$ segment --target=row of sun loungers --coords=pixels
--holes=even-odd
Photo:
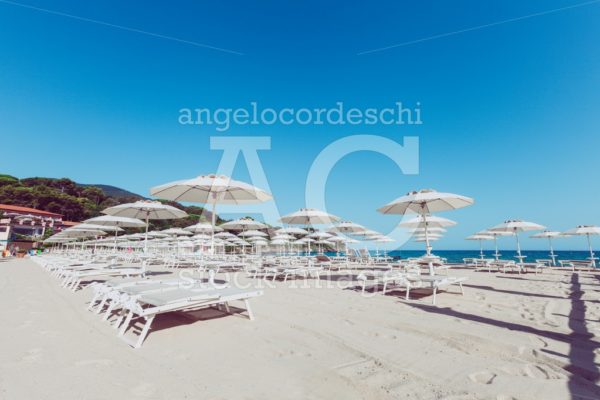
[[[75,291],[81,287],[82,279],[95,280],[87,286],[92,288],[94,295],[88,306],[89,310],[101,315],[103,320],[115,318],[112,324],[118,331],[117,335],[134,348],[141,347],[152,326],[153,321],[158,315],[176,312],[187,313],[210,307],[230,313],[230,303],[238,301],[244,303],[248,318],[252,320],[253,316],[249,303],[249,299],[263,295],[263,291],[258,289],[243,289],[231,288],[225,282],[217,283],[212,278],[207,281],[175,279],[156,280],[141,278],[145,273],[144,262],[138,267],[122,266],[112,263],[92,262],[83,260],[39,257],[33,257],[32,260],[61,280],[61,285]],[[140,319],[144,323],[139,331],[135,327]],[[131,339],[125,335],[129,332],[135,337]],[[104,282],[98,282],[97,279],[110,279]],[[124,278],[117,280],[111,279],[117,276]]]

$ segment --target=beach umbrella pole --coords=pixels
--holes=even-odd
[[[495,258],[497,262],[499,259],[500,253],[499,255],[497,240],[497,236],[495,235],[494,234],[495,251]]]
[[[517,257],[520,263],[522,263],[523,259],[521,252],[521,250],[519,238],[518,234],[515,230],[515,234],[517,246],[517,252],[518,256]]]
[[[590,257],[593,268],[596,268],[595,257],[592,247],[591,240],[591,238],[589,234],[585,235],[587,236],[588,244],[590,253]]]
[[[552,244],[552,239],[549,235],[548,239],[549,241],[550,252],[550,256],[552,260],[552,265],[555,266],[556,264],[556,256],[555,256]]]
[[[144,248],[144,253],[147,253],[148,232],[149,216],[149,211],[147,211],[146,214],[146,220],[145,218],[146,226],[145,231]]]
[[[484,258],[483,247],[483,241],[481,240],[479,240],[480,246],[480,257],[483,261]]]

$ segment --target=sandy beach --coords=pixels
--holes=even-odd
[[[438,399],[600,399],[599,377],[600,345],[595,336],[599,331],[600,302],[596,299],[600,284],[600,274],[551,270],[542,274],[500,274],[457,269],[451,273],[469,277],[463,297],[454,287],[438,296],[438,306],[432,306],[429,295],[415,293],[415,300],[403,301],[401,291],[363,297],[358,290],[315,287],[315,281],[308,281],[310,287],[292,288],[289,283],[277,282],[274,288],[265,287],[265,295],[253,300],[254,322],[237,315],[223,317],[209,310],[196,314],[194,319],[169,314],[157,320],[143,347],[135,350],[117,338],[110,325],[85,308],[91,296],[89,289],[73,293],[60,287],[57,281],[28,259],[0,262],[1,317],[0,386],[2,399],[144,399],[333,399],[382,399],[403,398]]]

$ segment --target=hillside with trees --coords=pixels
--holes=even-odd
[[[8,175],[0,175],[0,204],[5,204],[21,206],[62,214],[64,220],[75,221],[80,221],[100,215],[102,210],[115,205],[132,202],[143,199],[143,197],[119,188],[107,185],[100,185],[96,186],[79,184],[67,178],[58,179],[37,177],[21,179]],[[176,202],[164,201],[162,202],[186,211],[190,216],[181,220],[159,221],[152,221],[151,228],[158,229],[169,226],[183,227],[198,222],[203,211],[203,207],[184,206]],[[206,218],[210,219],[210,213],[207,213]]]

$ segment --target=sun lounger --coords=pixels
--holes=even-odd
[[[357,277],[357,279],[360,283],[362,287],[362,292],[364,295],[367,285],[376,288],[383,284],[382,294],[385,294],[389,286],[403,286],[406,290],[406,300],[408,300],[411,286],[410,282],[407,278],[407,274],[399,271],[362,271]]]
[[[431,288],[433,292],[432,304],[435,305],[436,301],[437,291],[442,288],[454,285],[458,285],[460,288],[461,294],[464,295],[462,283],[469,279],[466,277],[439,276],[437,275],[432,276],[428,275],[424,276],[422,275],[420,276],[407,276],[407,278],[411,283],[414,288]]]
[[[124,308],[129,312],[120,329],[118,335],[130,345],[135,348],[141,347],[151,327],[153,320],[158,315],[173,312],[188,312],[214,306],[225,306],[225,311],[229,313],[229,302],[236,301],[243,301],[250,321],[254,319],[248,299],[263,295],[263,290],[246,290],[234,288],[221,289],[223,290],[205,291],[195,291],[191,289],[178,289],[142,295],[124,304]],[[145,322],[136,340],[129,340],[124,336],[134,319],[143,319]]]
[[[567,267],[571,268],[572,271],[575,271],[575,268],[585,269],[588,271],[594,270],[594,266],[592,262],[588,260],[560,260],[559,262],[562,268],[563,267]]]

